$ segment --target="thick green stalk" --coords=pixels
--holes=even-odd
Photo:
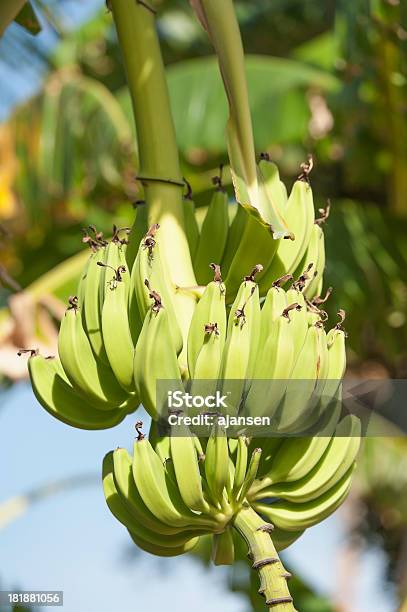
[[[233,524],[235,528],[248,544],[249,550],[249,557],[252,561],[252,568],[259,570],[260,582],[259,593],[265,597],[267,606],[274,612],[295,612],[293,601],[288,589],[287,580],[290,576],[283,566],[270,536],[271,526],[264,522],[261,518],[248,504],[242,508],[233,519]]]
[[[243,47],[238,24],[232,0],[190,0],[191,4],[208,34],[217,54],[221,73],[224,84],[229,106],[229,119],[227,129],[229,154],[232,172],[240,179],[238,189],[243,190],[243,185],[247,188],[247,193],[236,194],[243,201],[248,198],[251,203],[256,206],[259,201],[253,135],[246,79]]]
[[[196,284],[184,228],[184,220],[182,199],[183,185],[176,139],[162,57],[155,25],[155,13],[151,3],[134,0],[111,0],[110,2],[126,71],[129,88],[131,95],[137,132],[138,149],[140,162],[139,177],[144,186],[149,215],[149,223],[160,223],[160,248],[166,261],[170,277],[177,286],[191,286]]]

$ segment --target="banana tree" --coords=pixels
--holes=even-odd
[[[233,564],[240,539],[247,544],[252,567],[259,572],[260,589],[270,610],[294,610],[287,573],[278,554],[302,535],[305,530],[330,515],[344,500],[350,488],[360,441],[360,423],[353,415],[341,419],[340,384],[346,366],[344,320],[345,312],[338,310],[339,321],[329,332],[325,331],[326,314],[322,307],[330,292],[322,297],[325,256],[323,225],[327,210],[316,220],[310,180],[313,158],[304,161],[289,197],[275,165],[265,153],[256,160],[241,38],[232,0],[191,0],[192,7],[215,48],[229,110],[226,139],[236,204],[232,221],[224,187],[222,167],[213,179],[214,191],[201,227],[197,222],[191,191],[182,175],[167,84],[155,23],[159,1],[109,0],[125,66],[136,126],[139,163],[136,179],[143,188],[144,199],[138,203],[132,228],[115,226],[109,241],[92,225],[84,237],[91,252],[60,326],[57,357],[45,357],[27,346],[32,386],[37,399],[50,414],[70,425],[90,430],[112,427],[142,404],[153,420],[148,437],[142,423],[137,421],[133,457],[122,447],[104,456],[103,483],[107,504],[115,517],[127,528],[133,541],[146,552],[167,557],[192,551],[202,536],[212,536],[214,564]],[[266,429],[229,427],[229,423],[251,423],[264,416],[270,421]],[[194,416],[208,424],[208,429],[195,429]],[[182,397],[182,411],[173,410],[172,399]]]

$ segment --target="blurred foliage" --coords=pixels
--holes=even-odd
[[[392,584],[396,585],[401,605],[407,605],[407,575],[406,571],[407,553],[407,438],[367,438],[364,443],[364,451],[360,458],[359,479],[361,510],[358,514],[359,518],[355,523],[350,537],[356,541],[359,548],[381,549],[385,554],[386,564],[386,579]]]

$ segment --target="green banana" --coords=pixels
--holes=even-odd
[[[97,264],[104,261],[106,248],[104,247],[99,249],[90,256],[86,273],[86,282],[84,283],[82,312],[83,322],[90,343],[97,359],[108,365],[108,358],[105,349],[103,340],[101,319],[102,305],[100,301],[100,286],[102,277],[104,283],[104,270]],[[79,297],[79,306],[82,300]]]
[[[192,193],[186,195],[183,200],[184,208],[184,213],[185,229],[190,253],[192,262],[194,259],[195,255],[198,245],[200,233],[199,228],[196,217],[195,210],[195,204],[192,198]]]
[[[353,415],[348,415],[340,423],[324,454],[319,461],[306,476],[299,480],[290,483],[286,482],[275,485],[261,490],[255,499],[275,497],[298,503],[306,502],[321,496],[337,483],[348,471],[355,461],[360,445],[361,424],[358,418]]]
[[[234,476],[234,480],[233,484],[232,495],[236,498],[240,491],[245,479],[248,463],[248,450],[245,436],[239,436],[237,443],[236,466]]]
[[[209,511],[209,506],[203,495],[202,484],[198,461],[197,451],[193,437],[190,431],[186,426],[181,425],[172,427],[170,440],[171,456],[173,462],[178,488],[184,503],[193,510],[200,512],[205,512]]]
[[[262,503],[257,503],[253,504],[254,509],[269,520],[277,527],[289,531],[296,531],[308,528],[325,519],[336,510],[346,497],[350,488],[354,467],[353,465],[337,484],[320,497],[304,503],[297,503],[286,501],[280,501],[269,505]]]
[[[177,354],[181,351],[183,343],[181,331],[177,319],[174,307],[174,302],[175,288],[171,287],[164,270],[160,255],[159,242],[157,238],[157,234],[159,230],[159,224],[154,224],[148,231],[141,241],[133,267],[131,276],[130,303],[130,309],[137,308],[131,303],[136,300],[141,319],[143,321],[151,305],[151,296],[152,292],[157,292],[160,296],[168,312],[168,315],[171,320],[170,331]]]
[[[76,298],[71,298],[70,305],[62,319],[58,341],[58,350],[63,369],[73,387],[93,404],[99,408],[109,410],[122,404],[126,398],[126,393],[118,384],[111,370],[96,360],[82,325],[82,319],[78,310]]]
[[[229,313],[226,342],[223,353],[220,375],[224,385],[223,394],[226,390],[229,395],[228,404],[233,412],[237,412],[246,384],[245,380],[252,380],[260,339],[260,308],[258,287],[253,279],[255,271],[241,283],[238,293]],[[232,380],[236,380],[235,384],[228,384]]]
[[[269,289],[273,280],[286,274],[294,272],[302,260],[309,244],[315,217],[313,200],[311,186],[305,181],[298,180],[294,185],[286,206],[284,213],[285,219],[290,229],[295,236],[294,240],[280,240],[271,264],[264,274],[259,282],[259,286],[261,294]],[[260,164],[267,164],[267,162],[260,162]]]
[[[137,521],[134,515],[129,512],[116,487],[114,476],[114,466],[113,453],[111,452],[105,456],[103,463],[103,485],[106,501],[111,512],[133,535],[155,546],[161,546],[165,548],[176,548],[182,546],[194,537],[197,537],[194,531],[182,531],[178,533],[168,534],[157,534],[155,531],[148,529]]]
[[[148,212],[146,203],[143,201],[137,201],[135,204],[135,218],[129,234],[129,244],[128,244],[125,252],[126,266],[130,274],[132,270],[139,246],[140,242],[148,229]]]
[[[45,358],[35,353],[28,361],[28,365],[31,382],[34,393],[40,404],[53,416],[59,420],[71,426],[83,429],[92,430],[104,429],[113,427],[122,421],[129,411],[136,408],[136,405],[123,404],[119,407],[101,410],[84,400],[61,374],[62,367],[58,362],[58,358]]]
[[[245,401],[245,410],[249,415],[261,414],[272,417],[277,409],[286,391],[287,383],[294,360],[294,346],[290,319],[281,313],[279,317],[272,325],[269,334],[258,354],[253,381],[252,382]]]
[[[194,537],[190,539],[182,545],[178,547],[166,548],[168,547],[154,545],[136,536],[133,532],[129,530],[129,533],[132,539],[137,546],[144,551],[157,556],[166,557],[171,557],[178,556],[185,553],[190,551],[196,546],[199,541],[199,537]]]
[[[174,391],[184,389],[182,384],[176,351],[172,342],[171,325],[167,309],[161,302],[160,296],[156,295],[155,300],[145,318],[135,350],[134,357],[134,376],[136,391],[144,407],[153,419],[157,419],[161,416],[167,416],[167,410],[163,397],[157,397],[157,381],[164,380],[170,380]]]
[[[124,505],[140,525],[159,534],[169,535],[179,533],[183,530],[179,527],[172,527],[158,520],[144,503],[134,481],[132,466],[132,459],[126,450],[118,447],[113,453],[113,474],[115,485]]]
[[[230,225],[226,243],[221,263],[221,267],[225,274],[228,272],[230,266],[240,242],[245,226],[249,219],[249,215],[243,206],[236,204],[237,209],[234,217]]]
[[[133,372],[134,350],[133,340],[131,335],[127,313],[128,297],[128,285],[130,280],[127,268],[123,263],[125,257],[119,252],[117,258],[119,264],[117,268],[113,270],[113,276],[110,282],[110,289],[106,292],[102,310],[102,328],[104,345],[112,371],[120,385],[128,392],[134,392],[134,379]],[[119,250],[119,246],[112,244],[111,248]]]
[[[193,262],[195,274],[199,285],[207,284],[211,279],[211,272],[209,266],[212,261],[220,262],[224,253],[229,227],[228,204],[228,197],[226,192],[220,183],[213,195],[201,228],[200,236]]]
[[[229,456],[228,443],[225,431],[221,426],[215,424],[208,439],[206,448],[204,466],[206,479],[213,501],[219,500],[222,504],[224,491],[227,486],[229,479]]]
[[[158,456],[147,439],[141,437],[134,442],[133,471],[133,477],[138,490],[145,504],[156,517],[160,521],[170,526],[181,527],[190,527],[195,525],[199,528],[206,527],[213,527],[214,522],[209,519],[195,514],[185,504],[176,485],[170,477]]]
[[[219,267],[212,263],[215,274],[215,279],[207,285],[203,294],[196,306],[191,322],[188,335],[187,348],[187,353],[189,373],[191,378],[198,378],[195,374],[195,369],[199,354],[205,344],[209,343],[215,352],[222,352],[226,336],[226,319],[225,296],[225,288],[222,282]],[[208,325],[216,325],[216,330],[210,333],[206,331]],[[211,367],[211,362],[204,362],[202,358],[202,366]],[[200,375],[199,378],[206,378],[206,376]]]

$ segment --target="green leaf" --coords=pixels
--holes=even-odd
[[[313,88],[319,89],[323,92],[334,92],[340,87],[339,81],[330,73],[299,61],[258,55],[247,55],[245,64],[249,91],[249,101],[253,122],[255,146],[258,151],[265,150],[275,143],[281,144],[296,143],[306,137],[310,113],[305,94],[308,89]],[[178,142],[182,153],[187,157],[197,150],[203,150],[214,156],[226,153],[225,125],[228,117],[228,107],[215,56],[179,62],[168,67],[168,80]]]

